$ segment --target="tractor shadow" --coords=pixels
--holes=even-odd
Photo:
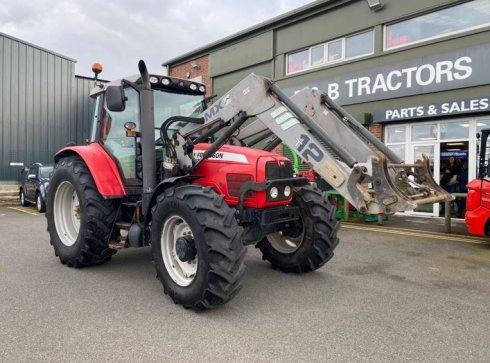
[[[269,262],[262,260],[260,251],[252,247],[248,247],[247,255],[245,259],[246,271],[243,278],[243,287],[236,297],[226,304],[215,309],[205,312],[204,316],[219,316],[224,317],[236,314],[237,310],[263,311],[265,314],[272,306],[274,310],[295,306],[299,308],[308,300],[323,300],[331,287],[337,284],[335,277],[329,273],[325,267],[313,272],[301,274],[283,272],[272,268]],[[111,261],[103,265],[77,270],[81,275],[80,280],[86,279],[95,283],[115,288],[122,296],[124,291],[139,291],[141,296],[135,295],[131,298],[140,299],[151,299],[155,305],[163,304],[168,309],[178,311],[186,309],[172,303],[171,299],[164,295],[162,285],[156,278],[155,268],[152,261],[152,252],[150,247],[124,250],[118,252]]]

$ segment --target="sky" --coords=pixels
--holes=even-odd
[[[0,0],[0,32],[50,50],[76,60],[75,74],[92,77],[91,66],[95,61],[101,63],[105,69],[99,78],[110,80],[138,73],[137,62],[142,58],[151,72],[158,74],[164,73],[163,62],[233,34],[311,2],[313,0],[248,0],[244,1],[228,0],[88,0]]]

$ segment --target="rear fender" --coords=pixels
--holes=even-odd
[[[77,156],[81,157],[89,169],[99,192],[103,197],[108,198],[121,197],[127,195],[117,167],[114,161],[104,148],[99,143],[92,143],[85,146],[68,146],[58,151],[55,155],[55,161],[58,162],[61,158],[71,156]]]

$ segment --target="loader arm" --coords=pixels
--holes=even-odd
[[[438,186],[431,175],[429,161],[425,155],[413,164],[404,164],[397,156],[353,118],[324,94],[318,90],[305,88],[290,98],[276,85],[269,79],[252,74],[244,79],[199,116],[206,121],[201,125],[189,124],[180,130],[178,138],[184,143],[192,139],[202,140],[202,136],[226,126],[226,130],[209,148],[202,159],[212,154],[228,140],[245,145],[250,145],[269,137],[273,134],[298,154],[304,161],[308,162],[317,173],[351,203],[359,211],[369,214],[390,214],[413,209],[422,204],[441,202],[454,198]],[[181,149],[178,153],[179,162],[189,168],[193,168],[193,162]],[[246,120],[256,116],[256,121],[242,128]],[[371,182],[375,192],[370,191],[364,186]]]

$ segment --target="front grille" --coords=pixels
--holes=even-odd
[[[292,163],[288,161],[280,161],[279,163],[272,161],[266,162],[266,180],[274,181],[280,179],[288,179],[293,177],[293,170]],[[284,194],[284,188],[288,185],[292,187],[289,182],[278,182],[272,184],[266,191],[266,201],[270,202],[286,200],[290,198],[290,196],[286,197]],[[278,190],[278,194],[277,198],[272,198],[270,195],[270,189],[275,186]]]
[[[279,163],[272,161],[266,162],[266,180],[282,179],[287,178],[293,178],[293,170],[292,163],[288,161],[280,161]]]

